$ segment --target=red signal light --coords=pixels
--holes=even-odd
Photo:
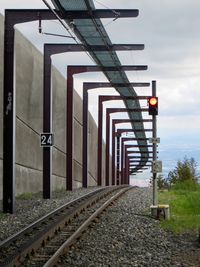
[[[149,104],[153,106],[154,106],[158,103],[158,99],[155,97],[151,97],[149,100]]]
[[[158,115],[158,98],[156,97],[150,97],[148,98],[149,110],[149,115]]]

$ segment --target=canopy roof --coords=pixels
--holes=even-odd
[[[111,84],[118,91],[121,96],[137,96],[136,92],[132,86],[117,87],[113,84],[117,83],[123,83],[128,84],[129,82],[128,78],[126,74],[123,70],[113,71],[104,71],[103,67],[107,66],[111,66],[120,67],[121,65],[120,61],[115,51],[111,50],[109,47],[112,43],[100,19],[93,17],[93,13],[89,11],[95,10],[93,0],[51,0],[55,7],[57,9],[62,12],[67,11],[87,10],[90,15],[90,18],[84,19],[75,19],[72,21],[66,20],[67,23],[81,42],[88,48],[89,53],[98,66],[102,67],[103,72]],[[139,100],[126,100],[124,101],[126,108],[140,108]],[[90,48],[91,45],[100,45],[109,46],[107,51],[92,51]],[[130,119],[137,120],[142,120],[142,112],[129,112]],[[132,126],[133,129],[144,129],[143,123],[134,123],[133,121]],[[136,138],[146,138],[145,130],[142,132],[135,132]],[[139,147],[139,150],[147,153],[147,157],[149,156],[147,147]],[[139,140],[137,145],[142,146],[147,145],[147,141],[143,141]],[[140,165],[145,165],[144,160]]]

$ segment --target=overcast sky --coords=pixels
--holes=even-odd
[[[113,19],[104,19],[103,22],[108,33],[113,43],[145,43],[145,51],[125,52],[118,53],[120,59],[123,64],[148,64],[148,71],[126,73],[130,80],[135,82],[157,80],[157,92],[159,99],[158,134],[161,139],[160,150],[160,159],[163,160],[164,172],[166,173],[173,168],[178,159],[183,159],[185,155],[189,157],[194,157],[200,165],[200,36],[199,32],[200,18],[199,14],[200,6],[200,0],[175,0],[171,1],[167,0],[101,0],[94,1],[97,8],[138,8],[140,13],[138,18],[111,20]],[[37,31],[38,23],[32,23],[31,28],[29,24],[20,25],[20,29],[42,51],[43,42],[73,42],[69,39],[53,38],[39,35]],[[68,64],[91,64],[92,62],[86,54],[82,53],[75,55],[66,54],[66,57],[60,56],[54,57],[55,64],[65,76],[67,59]],[[0,12],[5,8],[38,8],[45,7],[42,0],[0,0]],[[43,30],[49,32],[55,31],[60,33],[64,33],[62,28],[57,22],[45,22],[43,25]],[[80,82],[99,78],[98,81],[106,81],[103,75],[97,74],[88,76],[84,75],[77,76],[76,81],[78,86]],[[136,89],[137,93],[141,95],[150,93],[150,89]],[[90,107],[93,111],[95,117],[95,108],[91,105]],[[117,104],[109,103],[112,107]],[[141,103],[142,106],[147,104]],[[114,92],[113,88],[110,92]]]

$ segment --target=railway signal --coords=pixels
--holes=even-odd
[[[149,111],[149,115],[158,115],[158,98],[153,96],[154,97],[149,97],[148,100]]]

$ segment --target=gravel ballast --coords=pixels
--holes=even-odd
[[[97,224],[83,236],[82,240],[77,243],[72,251],[67,256],[62,259],[60,266],[70,266],[105,267],[109,266],[111,267],[146,266],[153,267],[176,266],[200,266],[200,249],[192,243],[194,236],[191,240],[183,236],[175,236],[161,229],[158,221],[145,215],[149,209],[151,202],[152,192],[148,189],[138,189],[131,190],[122,198],[118,200],[116,204],[108,209],[108,212],[103,215]]]
[[[195,236],[189,235],[184,235],[176,236],[161,229],[158,221],[148,216],[149,212],[149,208],[152,202],[152,193],[151,189],[145,188],[135,188],[130,190],[103,214],[97,223],[93,225],[93,228],[88,230],[81,239],[67,255],[63,257],[59,266],[106,267],[146,266],[153,267],[177,266],[188,267],[193,266],[200,267],[200,249],[197,242],[195,244]],[[65,191],[54,193],[53,198],[49,200],[43,200],[38,194],[31,199],[25,200],[16,200],[16,215],[2,215],[0,218],[0,240],[4,239],[40,217],[63,204],[92,191],[98,189],[95,187],[85,189],[80,189],[69,192]]]
[[[14,215],[6,214],[0,214],[0,242],[15,233],[36,220],[43,216],[62,205],[67,203],[90,192],[97,190],[100,187],[91,187],[86,189],[85,188],[81,188],[70,191],[63,190],[57,191],[52,193],[52,199],[42,199],[42,193],[34,194],[27,198],[29,199],[23,199],[23,196],[16,198],[16,211]]]

